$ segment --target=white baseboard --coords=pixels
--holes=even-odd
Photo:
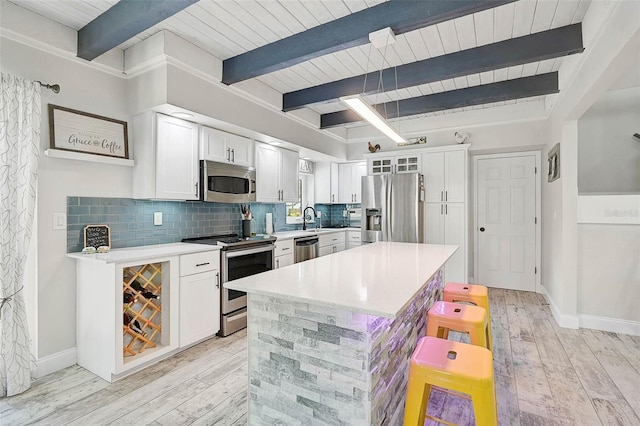
[[[557,306],[551,298],[543,285],[539,287],[543,290],[539,292],[544,296],[544,297],[549,304],[552,313],[557,323],[560,327],[572,329],[578,329],[580,326],[580,322],[578,316],[572,315],[562,314],[557,307]]]
[[[640,336],[640,322],[604,317],[599,317],[597,316],[578,314],[580,327],[624,334],[627,334],[636,336]]]
[[[36,370],[34,374],[34,378],[39,378],[51,373],[68,367],[76,364],[77,362],[76,347],[44,357],[36,361]]]

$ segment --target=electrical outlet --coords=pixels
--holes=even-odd
[[[154,212],[154,225],[157,226],[162,225],[162,212]]]
[[[64,213],[54,213],[53,222],[53,229],[56,230],[62,230],[66,229],[66,214]]]

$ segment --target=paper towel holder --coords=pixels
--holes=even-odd
[[[273,216],[271,212],[269,212],[265,214],[265,234],[270,235],[274,233],[274,231]]]

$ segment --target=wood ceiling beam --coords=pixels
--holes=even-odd
[[[550,94],[559,92],[558,83],[558,72],[544,74],[449,91],[423,96],[375,105],[375,107],[381,115],[389,119],[470,106]],[[351,110],[345,110],[321,115],[321,130],[356,122],[363,121],[361,117]]]
[[[379,92],[396,90],[396,69],[397,71],[397,88],[400,89],[482,72],[584,52],[582,37],[581,23],[576,24],[465,50],[420,61],[383,70],[382,74],[384,90]],[[378,92],[379,70],[366,74],[367,88],[364,87],[365,74],[283,94],[283,111],[290,111],[332,101],[337,101],[340,97],[364,93],[371,94]]]
[[[395,34],[400,34],[512,2],[516,0],[457,0],[453,1],[433,0],[412,1],[402,0],[391,0],[312,28],[228,59],[223,61],[223,83],[232,84],[289,67],[308,60],[349,48],[369,43],[368,34],[390,26]]]
[[[77,56],[90,61],[128,40],[145,30],[173,15],[198,1],[199,0],[121,0],[78,31]]]

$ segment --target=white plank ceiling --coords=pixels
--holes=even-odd
[[[361,74],[391,66],[396,66],[475,47],[581,22],[591,0],[521,0],[397,36],[395,43],[380,51],[367,44],[327,55],[256,78],[261,82],[279,92],[284,93]],[[385,0],[202,0],[122,44],[119,48],[126,49],[161,30],[166,29],[223,60],[324,23],[378,4]],[[558,70],[563,59],[551,59],[422,85],[367,97],[371,103],[380,103],[545,73]],[[118,0],[9,0],[13,3],[56,21],[73,29],[78,30],[115,4]],[[536,100],[544,97],[530,98],[425,114],[427,116]],[[319,114],[345,109],[338,101],[312,107]]]

